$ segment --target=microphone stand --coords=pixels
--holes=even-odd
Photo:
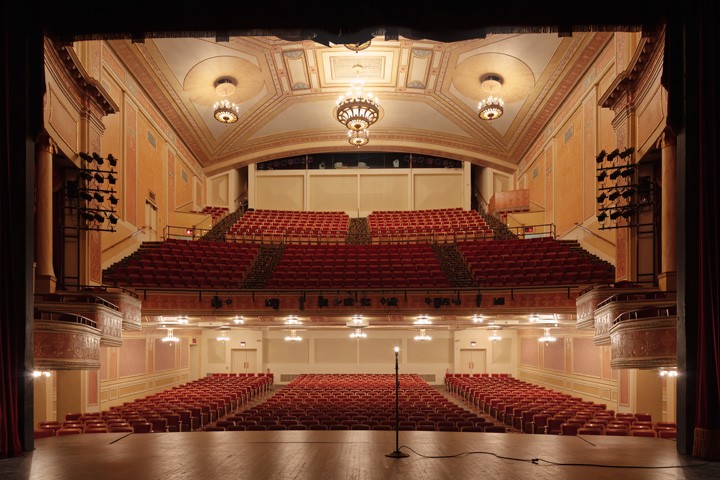
[[[386,457],[393,458],[404,458],[410,456],[405,453],[400,451],[399,446],[399,388],[400,384],[399,379],[399,363],[398,361],[399,347],[395,347],[395,375],[396,379],[395,386],[395,409],[396,419],[395,423],[396,449],[392,452],[385,455]]]

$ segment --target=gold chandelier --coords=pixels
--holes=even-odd
[[[503,81],[501,77],[495,74],[488,74],[481,77],[481,88],[490,94],[487,98],[479,102],[478,108],[479,110],[478,114],[481,119],[490,121],[498,118],[502,116],[504,112],[504,101],[499,97],[495,95],[502,87]]]
[[[365,94],[363,90],[364,84],[359,75],[362,70],[362,66],[357,64],[352,67],[358,77],[352,83],[351,90],[344,95],[339,97],[334,110],[334,114],[337,120],[351,130],[356,131],[366,130],[378,120],[380,112],[378,99],[371,93]]]
[[[230,124],[237,122],[238,120],[239,107],[234,103],[230,102],[227,98],[224,98],[213,105],[214,115],[215,119],[221,123]],[[235,90],[235,81],[229,78],[220,78],[215,83],[216,93],[221,96],[227,97],[233,94]]]
[[[348,141],[350,144],[358,147],[366,145],[369,141],[369,130],[366,129],[362,130],[348,130]]]

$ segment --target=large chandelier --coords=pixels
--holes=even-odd
[[[378,120],[380,112],[378,99],[371,93],[365,94],[363,90],[364,83],[359,76],[362,69],[361,65],[357,64],[352,67],[357,77],[353,82],[350,91],[338,98],[334,112],[336,119],[342,124],[352,131],[359,131],[366,130]]]
[[[350,334],[350,338],[366,338],[367,336],[368,335],[364,332],[363,332],[361,328],[356,328],[354,332]]]
[[[420,334],[415,336],[413,340],[420,341],[428,341],[433,340],[431,336],[426,334],[426,330],[424,329],[420,329]]]
[[[293,342],[297,342],[302,341],[302,337],[298,335],[297,336],[296,330],[291,330],[289,335],[284,337],[285,342],[286,341]]]
[[[239,107],[234,103],[230,102],[227,98],[224,98],[213,105],[214,115],[215,119],[222,123],[229,124],[237,122],[238,120]],[[216,93],[223,97],[227,97],[233,94],[235,90],[235,81],[229,78],[221,78],[216,81],[215,84]]]
[[[487,98],[480,101],[478,107],[479,111],[478,114],[481,119],[490,121],[500,117],[504,112],[504,102],[500,97],[495,95],[502,87],[503,80],[499,75],[493,74],[488,74],[481,77],[481,88],[490,94]]]

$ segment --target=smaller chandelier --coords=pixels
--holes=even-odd
[[[234,324],[244,324],[244,317],[242,316],[235,316],[233,320]]]
[[[173,333],[173,329],[168,329],[168,332],[166,336],[161,339],[162,342],[167,343],[176,343],[180,341],[179,337],[175,337]]]
[[[479,102],[478,108],[479,110],[478,114],[481,119],[490,121],[500,117],[504,112],[504,102],[500,97],[495,94],[501,90],[503,82],[503,80],[499,75],[493,74],[487,74],[480,78],[481,89],[491,94],[487,98]]]
[[[416,317],[416,322],[415,320],[414,324],[419,325],[428,325],[432,324],[432,323],[429,316],[427,315],[421,314]]]
[[[350,144],[358,147],[366,145],[369,141],[369,130],[366,129],[362,130],[348,130],[348,141]]]
[[[549,328],[545,328],[544,331],[544,335],[538,338],[538,342],[547,344],[552,342],[556,342],[557,338],[551,335],[550,336]]]
[[[415,336],[413,340],[420,341],[429,341],[433,338],[425,333],[425,329],[420,329],[420,334]]]
[[[479,110],[478,114],[481,119],[486,120],[492,120],[498,118],[503,115],[504,111],[504,103],[502,99],[498,97],[490,96],[488,98],[481,101],[478,106]]]
[[[495,342],[502,340],[502,336],[499,335],[495,333],[494,333],[488,337],[488,340],[494,343]]]
[[[285,342],[286,341],[292,341],[297,342],[302,341],[302,337],[297,335],[295,330],[291,330],[291,331],[290,335],[284,337]]]
[[[237,122],[238,120],[239,107],[234,103],[230,102],[227,98],[235,92],[235,81],[229,78],[220,78],[215,83],[215,87],[216,93],[224,98],[213,105],[214,116],[220,123],[231,124]]]
[[[356,328],[354,332],[350,334],[350,338],[366,338],[367,336],[367,334],[362,331],[361,328]]]
[[[482,314],[474,314],[472,317],[473,324],[474,323],[482,323],[484,320],[484,318]]]
[[[224,342],[226,342],[230,340],[230,338],[225,333],[221,333],[217,338],[217,341]]]
[[[371,93],[364,94],[363,89],[364,85],[359,75],[362,70],[362,66],[358,64],[352,67],[358,77],[352,83],[351,90],[344,95],[338,98],[334,112],[336,118],[341,124],[345,125],[348,129],[356,131],[365,130],[378,120],[380,113],[380,109],[378,99]]]

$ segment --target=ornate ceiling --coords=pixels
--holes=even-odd
[[[217,41],[217,37],[186,37],[154,38],[134,43],[129,40],[110,40],[111,46],[159,107],[163,108],[182,140],[210,174],[265,160],[316,152],[352,151],[357,148],[347,143],[347,131],[332,115],[337,97],[346,92],[356,75],[353,65],[361,64],[365,90],[378,95],[382,109],[379,121],[370,128],[370,142],[363,151],[400,151],[449,157],[511,172],[572,88],[611,37],[607,32],[586,32],[562,37],[555,33],[501,34],[452,42],[374,36],[368,49],[353,51],[343,45],[324,45],[312,40],[286,40],[273,36],[228,37],[226,41]],[[505,115],[491,122],[478,119],[477,103],[489,95],[481,86],[481,77],[491,73],[503,79],[499,94],[505,102]],[[213,118],[213,103],[221,99],[214,86],[219,78],[231,78],[237,86],[228,98],[239,106],[239,122],[227,126]]]

